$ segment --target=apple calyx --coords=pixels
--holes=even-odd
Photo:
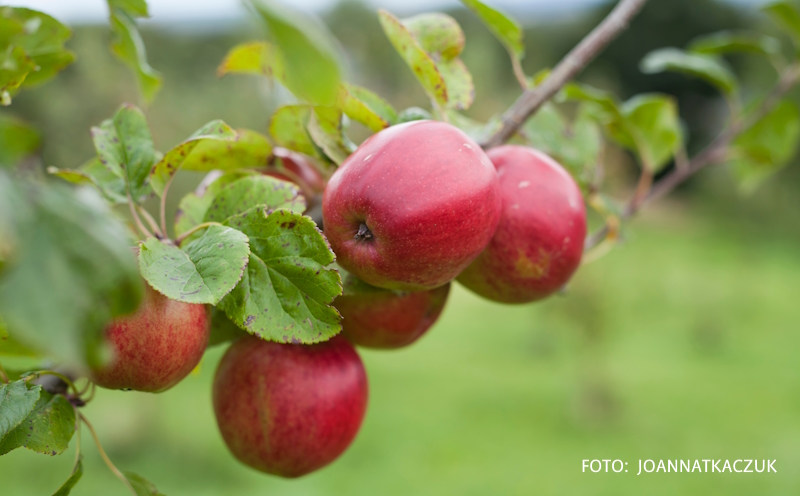
[[[365,241],[373,239],[373,235],[372,233],[366,224],[362,222],[359,226],[358,230],[354,237],[355,241]]]

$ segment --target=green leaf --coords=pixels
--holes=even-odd
[[[64,48],[64,44],[71,36],[71,30],[52,17],[41,12],[25,8],[5,8],[2,14],[22,23],[24,27],[22,31],[8,40],[12,44],[22,47],[27,55],[35,63],[35,69],[30,72],[24,81],[23,86],[28,87],[44,83],[66,67],[75,60],[75,54]]]
[[[276,145],[304,154],[321,158],[319,153],[307,131],[307,126],[310,119],[312,107],[308,105],[300,104],[296,105],[288,105],[278,108],[270,120],[269,129],[270,135],[273,139]]]
[[[561,164],[565,166],[580,184],[586,184],[591,180],[602,149],[602,138],[600,128],[588,114],[585,105],[581,106],[575,119],[570,125],[559,111],[552,103],[545,103],[534,116],[526,121],[520,131],[532,146],[548,154]]]
[[[0,315],[0,356],[29,357],[39,357],[38,353],[23,345],[7,333],[7,326]],[[10,372],[7,368],[6,372]]]
[[[483,123],[470,118],[450,108],[447,112],[450,123],[464,132],[477,142],[480,142],[494,131],[500,121],[493,117],[488,123]]]
[[[151,134],[144,115],[141,110],[131,104],[124,104],[115,114],[113,118],[102,122],[99,127],[93,127],[91,132],[95,148],[101,163],[116,177],[116,183],[120,177],[125,181],[133,199],[137,201],[150,194],[151,187],[148,181],[150,171],[156,160],[156,155]]]
[[[0,440],[0,456],[20,447],[23,447],[42,454],[53,455],[61,454],[67,449],[69,442],[75,431],[75,412],[73,407],[66,398],[60,395],[55,395],[42,390],[33,410],[25,420]]]
[[[218,305],[233,322],[250,333],[270,341],[300,343],[314,343],[326,340],[341,331],[340,316],[330,303],[343,291],[338,271],[325,267],[333,262],[334,256],[326,241],[311,219],[284,209],[279,209],[269,213],[263,208],[256,208],[230,219],[225,223],[242,231],[249,236],[251,249],[250,261],[241,282]]]
[[[4,439],[6,435],[20,425],[28,416],[33,410],[40,396],[42,390],[41,386],[34,386],[29,389],[25,380],[19,380],[6,384],[0,384],[0,442]]]
[[[151,67],[148,62],[144,43],[133,18],[141,13],[135,10],[114,8],[115,0],[109,0],[109,8],[111,13],[110,20],[113,35],[112,52],[130,68],[136,76],[141,93],[146,102],[151,102],[159,91],[163,81],[162,75]]]
[[[248,259],[249,252],[248,239],[243,233],[229,227],[213,225],[204,229],[201,235],[188,242],[183,249],[163,242],[151,237],[140,245],[139,265],[142,276],[153,288],[171,299],[188,303],[216,305],[222,298],[234,288],[241,278]]]
[[[711,55],[742,52],[760,54],[770,56],[780,53],[781,46],[780,41],[775,38],[754,32],[740,31],[721,31],[716,33],[695,38],[689,45],[687,49],[691,52]]]
[[[8,106],[11,102],[10,94],[21,86],[28,74],[32,72],[36,67],[35,62],[27,55],[22,47],[11,45],[6,48],[0,55],[0,95],[2,95],[0,103]]]
[[[301,214],[306,208],[306,203],[297,186],[293,183],[262,175],[250,175],[237,180],[225,186],[216,193],[204,216],[204,222],[214,221],[222,222],[231,217],[244,213],[257,206],[261,205],[271,210],[282,208]]]
[[[486,4],[479,0],[461,0],[463,4],[476,14],[496,37],[500,40],[512,56],[520,60],[524,55],[523,32],[522,28],[516,21],[500,11]]]
[[[735,76],[723,60],[715,56],[697,53],[688,53],[676,48],[663,48],[651,52],[644,57],[640,64],[640,69],[647,74],[652,74],[666,71],[677,72],[704,79],[725,94],[735,93],[739,87]]]
[[[410,107],[401,111],[398,115],[397,120],[397,124],[419,120],[428,120],[432,119],[432,115],[427,110],[417,107]]]
[[[342,125],[342,111],[334,107],[326,107],[318,106],[313,109],[307,128],[308,132],[312,139],[324,152],[330,159],[338,165],[342,163],[356,148],[345,135]]]
[[[341,86],[337,102],[338,107],[350,118],[363,124],[371,130],[377,132],[395,123],[397,116],[393,107],[387,102],[375,94],[364,88],[344,83]]]
[[[800,140],[800,111],[795,104],[787,100],[783,100],[769,113],[749,129],[738,136],[732,144],[732,164],[735,172],[740,181],[743,188],[748,191],[753,189],[784,166],[793,158]]]
[[[123,204],[127,203],[127,199],[125,179],[116,175],[103,165],[99,158],[95,157],[84,164],[76,170],[72,169],[61,169],[51,166],[46,169],[48,173],[74,184],[81,185],[89,185],[93,187],[109,202],[113,204]]]
[[[148,7],[146,1],[147,0],[108,0],[109,7],[119,9],[123,11],[132,17],[149,17]]]
[[[455,109],[466,109],[470,107],[474,99],[474,87],[471,75],[463,62],[458,57],[462,50],[465,42],[464,34],[457,22],[450,16],[440,13],[426,13],[402,20],[403,23],[420,46],[433,60],[445,84],[447,92],[447,107]]]
[[[625,102],[622,107],[622,112],[625,122],[626,132],[615,136],[620,143],[638,153],[643,166],[655,173],[667,165],[674,154],[682,145],[682,133],[678,113],[677,105],[672,97],[656,94],[645,94],[636,96]],[[634,142],[628,141],[630,136]]]
[[[35,153],[39,148],[41,144],[41,138],[39,132],[33,127],[14,117],[6,115],[0,115],[0,167],[11,167],[17,165],[22,159]]]
[[[210,140],[223,141],[232,141],[237,137],[237,133],[221,120],[216,120],[208,123],[187,139],[168,152],[164,156],[152,169],[150,173],[150,182],[154,191],[161,197],[175,173],[183,166],[189,156],[200,143]]]
[[[410,67],[425,91],[431,99],[444,107],[448,101],[447,86],[433,59],[420,45],[409,30],[397,17],[385,10],[379,10],[379,19],[385,34],[405,62]]]
[[[99,353],[102,343],[102,330],[111,318],[134,311],[142,296],[142,284],[125,228],[109,211],[106,203],[92,190],[84,188],[74,190],[64,186],[4,181],[0,174],[0,200],[17,192],[26,200],[11,212],[12,233],[17,233],[7,265],[0,276],[0,311],[11,333],[25,344],[74,365],[99,363]]]
[[[286,80],[285,65],[281,54],[274,45],[267,42],[249,42],[234,46],[217,69],[217,76],[221,77],[227,74],[249,74],[260,75],[276,79],[285,85]]]
[[[209,139],[198,142],[194,148],[183,161],[182,169],[196,171],[227,170],[265,167],[272,153],[272,146],[266,135],[247,129],[240,129],[235,131],[235,137],[228,139]]]
[[[247,335],[245,331],[240,328],[228,318],[222,310],[212,307],[211,311],[212,321],[208,346],[213,346],[234,340]]]
[[[800,49],[800,13],[791,2],[780,1],[764,6],[761,10],[768,16],[784,31],[792,38],[796,48]]]
[[[339,57],[335,49],[338,44],[323,25],[273,0],[250,0],[267,25],[273,40],[282,53],[285,69],[285,86],[299,98],[315,104],[330,105],[335,102],[340,83]]]
[[[219,192],[227,185],[243,177],[254,174],[252,171],[233,171],[221,175],[207,186],[197,191],[188,194],[180,201],[175,221],[175,232],[182,234],[197,225],[205,221],[205,216],[209,207]]]
[[[130,472],[124,472],[124,475],[133,488],[137,496],[165,496],[164,494],[160,493],[154,484],[137,474]]]
[[[70,476],[62,485],[52,496],[69,496],[71,491],[81,478],[83,474],[83,465],[82,463],[83,455],[79,455],[76,463]]]

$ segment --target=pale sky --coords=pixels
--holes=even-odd
[[[166,23],[219,20],[224,21],[234,20],[243,16],[246,12],[241,0],[148,0],[153,22]],[[105,22],[107,17],[106,0],[10,0],[8,5],[28,7],[45,12],[66,23],[76,24]],[[527,14],[534,17],[537,13],[563,13],[569,9],[603,3],[603,0],[493,0],[492,4],[515,14]],[[367,0],[367,3],[403,13],[459,6],[459,0]],[[286,0],[286,3],[306,11],[318,11],[323,10],[335,4],[337,0]],[[760,0],[731,0],[737,3],[764,3]]]

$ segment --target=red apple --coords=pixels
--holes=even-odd
[[[489,150],[488,155],[497,168],[502,202],[502,214],[495,234],[485,251],[458,277],[458,281],[476,293],[489,299],[506,303],[524,303],[544,298],[561,288],[570,278],[580,264],[586,232],[586,213],[580,189],[570,175],[555,161],[544,153],[529,147],[506,145]]]
[[[357,434],[366,410],[368,391],[366,372],[360,359],[352,345],[340,336],[315,345],[279,344],[248,336],[237,340],[224,355],[217,370],[213,387],[213,403],[218,424],[224,440],[235,457],[243,463],[260,471],[285,477],[299,477],[327,465],[344,452]]]
[[[332,303],[342,316],[342,335],[356,345],[370,348],[393,349],[410,345],[418,339],[436,322],[446,303],[450,288],[450,283],[432,290],[417,292],[402,292],[383,289],[368,285],[351,274],[343,274],[344,293]]]
[[[177,384],[193,370],[201,360],[208,342],[210,329],[210,317],[205,305],[191,304],[172,300],[154,290],[148,283],[146,287],[145,295],[136,313],[112,321],[105,330],[105,337],[113,352],[113,359],[104,367],[91,371],[92,380],[99,386],[112,389],[128,389],[150,392],[161,392]]]
[[[477,144],[460,130],[448,124],[434,121],[414,121],[384,129],[365,141],[334,173],[325,190],[322,204],[325,232],[341,266],[365,282],[381,288],[411,291],[427,290],[441,286],[452,280],[486,247],[494,232],[500,213],[500,201],[496,173],[489,159]]]

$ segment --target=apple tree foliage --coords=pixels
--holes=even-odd
[[[286,88],[295,98],[274,112],[265,130],[238,129],[214,120],[166,151],[156,150],[144,111],[128,103],[88,132],[97,153],[82,164],[60,164],[41,170],[38,152],[44,137],[34,128],[9,113],[0,114],[0,356],[30,363],[28,371],[0,366],[0,455],[21,447],[49,455],[63,454],[81,422],[92,428],[79,409],[88,398],[71,380],[108,359],[101,332],[111,319],[134,312],[143,295],[142,279],[172,300],[213,306],[212,346],[246,333],[271,341],[312,344],[329,339],[341,331],[340,316],[331,303],[344,290],[333,252],[306,208],[315,198],[306,198],[297,185],[262,174],[275,166],[274,151],[278,146],[304,155],[325,178],[358,146],[347,135],[354,121],[373,133],[408,120],[432,118],[452,123],[481,143],[504,125],[500,116],[479,123],[463,114],[477,97],[470,72],[460,57],[466,38],[457,21],[443,13],[429,13],[403,19],[383,9],[376,14],[385,33],[428,97],[431,110],[416,107],[398,110],[376,93],[347,81],[337,43],[323,25],[273,0],[250,0],[253,12],[262,20],[268,36],[232,47],[218,68],[218,76],[245,75],[266,78]],[[752,32],[720,32],[694,40],[685,48],[664,48],[648,54],[640,63],[644,73],[671,71],[707,81],[727,103],[731,112],[714,151],[718,160],[728,162],[744,188],[753,188],[791,161],[800,137],[800,110],[782,95],[800,77],[800,12],[780,1],[763,9],[796,45],[790,53],[776,39]],[[630,152],[641,169],[639,196],[628,203],[628,215],[647,196],[655,175],[671,169],[690,172],[694,162],[686,156],[684,132],[675,98],[664,94],[643,94],[620,102],[613,94],[573,81],[517,128],[510,141],[537,147],[560,161],[581,185],[589,205],[614,227],[626,216],[626,205],[602,192],[603,150],[612,146]],[[26,88],[45,83],[77,59],[67,47],[71,30],[47,14],[24,8],[0,7],[0,103],[7,106]],[[112,52],[131,70],[145,103],[152,103],[164,81],[148,63],[146,49],[135,22],[149,15],[146,0],[107,0]],[[534,90],[551,75],[547,68],[532,76],[523,73],[521,62],[525,53],[522,27],[516,21],[482,0],[462,0],[508,50],[516,78],[524,91]],[[748,100],[725,55],[743,53],[767,58],[779,75],[774,91]],[[166,219],[165,206],[173,179],[181,170],[211,173],[196,191],[182,198],[176,219]],[[160,494],[153,484],[136,474],[124,473],[123,482],[136,495]],[[55,494],[67,495],[84,472],[79,451],[73,471]],[[147,212],[144,200],[158,198],[159,213]]]

